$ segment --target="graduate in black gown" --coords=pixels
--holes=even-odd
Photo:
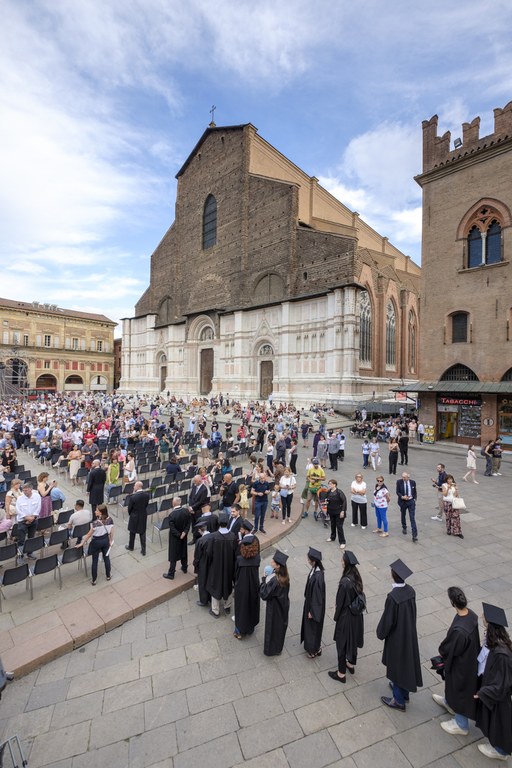
[[[479,664],[478,671],[482,683],[477,693],[477,708],[476,725],[489,740],[490,744],[479,744],[477,749],[489,758],[504,760],[512,753],[512,642],[506,630],[507,622],[505,612],[499,607],[483,603],[484,614],[483,618],[486,629],[486,638],[478,659]]]
[[[382,663],[386,666],[387,676],[391,683],[393,698],[381,696],[381,701],[390,708],[405,711],[410,692],[416,692],[418,686],[423,686],[416,623],[416,608],[415,591],[411,586],[405,583],[405,579],[412,575],[412,571],[399,559],[391,564],[392,590],[388,593],[383,613],[376,630],[377,638],[384,641]]]
[[[468,718],[474,720],[476,715],[476,701],[474,696],[477,691],[477,673],[480,644],[478,626],[478,617],[467,605],[467,600],[463,591],[457,587],[449,587],[448,597],[456,613],[446,637],[439,646],[439,654],[444,662],[445,686],[445,695],[432,694],[434,701],[454,715],[454,719],[440,722],[442,729],[453,735],[467,735],[469,726]]]
[[[264,577],[260,587],[260,597],[267,603],[266,610],[264,644],[264,654],[268,656],[279,655],[282,651],[288,624],[289,606],[289,577],[286,562],[289,557],[277,549],[270,565],[272,572]]]
[[[306,583],[304,595],[304,604],[301,629],[301,641],[307,654],[308,658],[314,658],[322,653],[321,646],[326,604],[326,594],[324,572],[321,552],[310,547],[307,557],[311,569]]]
[[[342,578],[339,583],[336,598],[336,605],[334,617],[335,625],[334,639],[336,644],[338,659],[338,670],[327,672],[331,678],[342,683],[346,683],[346,669],[353,675],[357,661],[358,648],[362,648],[364,643],[364,622],[363,613],[355,614],[350,610],[350,606],[357,595],[363,593],[363,582],[357,567],[359,561],[353,552],[346,550],[342,556],[343,570]]]
[[[235,638],[240,640],[246,635],[251,635],[259,622],[260,616],[260,604],[259,589],[260,585],[259,570],[261,559],[259,552],[259,542],[254,535],[250,534],[243,537],[239,545],[239,551],[235,564],[235,585],[234,589],[235,603],[235,629],[233,634]]]
[[[208,607],[211,597],[206,587],[209,561],[208,558],[208,539],[211,533],[208,527],[210,522],[207,517],[202,517],[193,527],[200,537],[196,539],[193,564],[197,579],[198,595],[199,600],[195,603],[201,607]]]

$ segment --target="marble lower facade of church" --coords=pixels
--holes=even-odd
[[[395,369],[386,370],[386,377],[377,377],[361,369],[359,362],[359,318],[357,312],[357,287],[349,286],[319,296],[232,312],[214,310],[188,318],[181,323],[155,328],[157,316],[152,314],[124,320],[121,392],[159,393],[168,391],[179,396],[207,395],[222,392],[238,400],[265,399],[272,393],[274,400],[306,404],[313,402],[341,402],[349,406],[373,396],[387,396],[399,383],[407,383]]]

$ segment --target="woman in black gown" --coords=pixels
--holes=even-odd
[[[350,609],[351,604],[358,594],[363,593],[363,583],[357,567],[359,561],[352,551],[345,550],[342,561],[344,568],[342,577],[339,583],[336,599],[336,605],[334,618],[335,624],[334,640],[336,644],[338,659],[338,670],[327,672],[331,678],[342,683],[346,683],[346,669],[354,675],[356,665],[358,648],[362,648],[364,643],[364,622],[362,613],[353,614]]]
[[[308,658],[312,659],[322,654],[321,646],[326,604],[326,596],[324,570],[321,552],[310,547],[307,557],[311,569],[306,583],[304,595],[304,604],[301,629],[301,641],[307,654]]]
[[[270,565],[272,572],[268,576],[264,576],[260,589],[260,597],[267,603],[266,610],[264,645],[264,654],[268,656],[279,655],[282,651],[288,623],[289,605],[289,577],[286,562],[289,557],[277,549]]]
[[[245,636],[253,633],[255,626],[259,623],[260,613],[259,582],[259,568],[261,559],[259,552],[259,540],[253,535],[249,534],[243,537],[239,546],[239,553],[236,558],[235,565],[235,584],[234,588],[235,604],[235,623],[234,638],[241,640]]]
[[[489,744],[479,744],[477,749],[489,758],[505,761],[512,751],[512,641],[506,630],[507,620],[503,609],[483,602],[484,616],[484,623],[486,627],[486,639],[478,658],[479,665],[478,670],[481,682],[479,690],[475,695],[477,702],[476,726],[489,738]]]

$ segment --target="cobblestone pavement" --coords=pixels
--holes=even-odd
[[[443,691],[438,677],[430,671],[428,659],[435,653],[454,615],[446,597],[446,588],[454,583],[464,588],[472,606],[480,615],[482,599],[503,606],[512,618],[512,534],[509,525],[510,465],[505,465],[503,477],[484,478],[479,465],[479,486],[461,482],[466,467],[463,456],[415,448],[410,451],[410,473],[418,481],[418,544],[401,534],[396,502],[389,508],[390,536],[386,540],[372,534],[373,512],[366,531],[346,525],[348,546],[359,558],[369,604],[365,624],[365,641],[355,673],[342,686],[326,675],[336,664],[332,614],[340,567],[340,551],[335,543],[326,543],[327,531],[310,517],[281,541],[280,547],[290,555],[291,601],[290,626],[282,656],[269,659],[262,655],[263,619],[253,637],[240,643],[232,637],[233,624],[228,616],[216,621],[195,604],[196,594],[192,589],[9,685],[0,704],[0,735],[19,734],[30,766],[142,768],[227,768],[231,766],[313,768],[408,768],[471,768],[490,764],[475,748],[482,735],[472,726],[467,737],[451,736],[440,729],[440,721],[448,716],[432,701],[431,693]],[[389,564],[399,555],[415,571],[410,581],[417,593],[418,621],[424,688],[412,696],[406,714],[383,708],[379,699],[388,690],[381,659],[382,644],[374,636],[389,585]],[[324,553],[328,597],[323,656],[308,661],[299,642],[303,590],[308,571],[305,559],[310,544]],[[432,520],[437,499],[429,481],[439,460],[457,477],[469,511],[462,518],[464,541],[446,536],[443,524]],[[360,441],[349,440],[346,460],[335,474],[345,492],[360,462]],[[369,485],[374,483],[372,470],[364,470]],[[383,469],[387,469],[387,447],[383,447]],[[301,449],[299,465],[303,467],[306,449]],[[388,484],[394,499],[394,480]]]

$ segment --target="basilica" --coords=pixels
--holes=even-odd
[[[266,398],[297,403],[330,402],[350,406],[374,396],[389,396],[389,391],[417,379],[419,335],[418,305],[420,268],[376,231],[264,139],[252,124],[219,127],[211,122],[178,172],[175,219],[152,255],[150,285],[136,304],[134,316],[123,320],[121,391],[157,393],[169,391],[182,396],[223,392],[241,401]]]

